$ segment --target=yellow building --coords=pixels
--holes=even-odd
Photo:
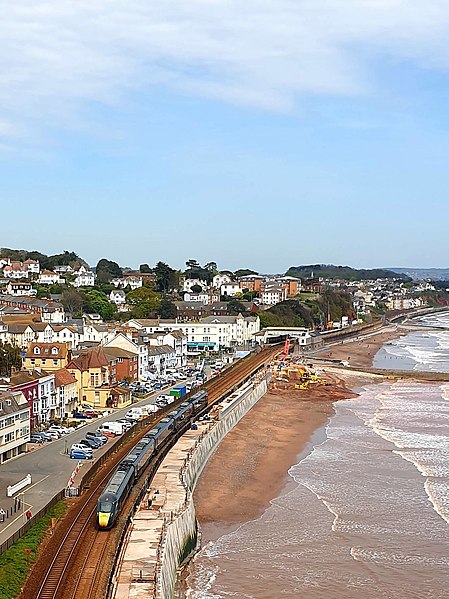
[[[65,368],[71,357],[70,352],[70,345],[67,343],[47,343],[32,342],[28,346],[24,359],[24,368],[30,371],[36,368],[41,368],[47,372],[51,372]]]
[[[72,358],[65,368],[74,375],[77,381],[78,391],[78,404],[88,404],[96,408],[121,408],[126,407],[131,404],[131,395],[129,390],[119,386],[110,384],[110,378],[109,363],[103,351],[102,346],[90,349],[81,351],[78,356]]]

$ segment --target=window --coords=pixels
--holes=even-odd
[[[90,377],[90,385],[92,388],[95,384],[95,381],[94,374],[91,374]]]
[[[40,354],[40,349],[39,347],[35,347],[34,350],[34,354],[36,354],[36,355]]]
[[[31,359],[30,360],[31,365],[35,365],[35,359],[33,358]]]
[[[54,359],[53,361],[53,365],[56,366],[58,365],[58,360]]]
[[[53,347],[51,351],[52,354],[54,355],[58,355],[59,351],[58,353],[58,349],[57,347]]]

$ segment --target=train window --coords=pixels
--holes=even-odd
[[[105,501],[100,503],[100,507],[99,511],[104,513],[108,513],[112,511],[112,503],[110,502]]]

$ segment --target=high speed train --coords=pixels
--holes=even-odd
[[[97,505],[97,524],[100,529],[108,529],[112,527],[118,516],[124,503],[136,481],[155,455],[163,448],[169,437],[177,432],[183,426],[206,407],[208,402],[208,395],[206,391],[199,391],[182,403],[154,426],[136,445],[132,450],[120,463],[99,498]]]

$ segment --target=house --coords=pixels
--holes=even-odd
[[[68,343],[44,343],[32,342],[27,349],[24,358],[24,368],[30,370],[37,368],[42,368],[49,372],[65,368],[71,357],[70,346]]]
[[[167,345],[155,345],[151,346],[148,346],[148,363],[149,371],[161,375],[165,374],[167,368],[176,368],[176,357],[175,350],[171,347]]]
[[[22,370],[20,371],[12,372],[10,379],[9,389],[14,392],[21,392],[27,401],[30,412],[30,426],[32,430],[38,426],[39,420],[38,393],[39,395],[39,374]]]
[[[145,343],[139,343],[137,331],[134,337],[131,330],[126,332],[117,332],[104,346],[104,350],[106,354],[111,356],[115,355],[117,359],[121,358],[116,371],[119,377],[117,380],[121,380],[128,378],[133,381],[142,378],[146,379],[148,374],[147,355],[147,351],[143,351],[142,347]],[[123,355],[119,355],[116,350],[124,351]],[[131,356],[136,359],[131,360]]]
[[[6,287],[6,290],[9,295],[17,297],[18,296],[35,296],[37,292],[33,287],[31,283],[23,281],[17,282],[19,281],[9,281]]]
[[[76,348],[79,342],[80,335],[76,326],[62,325],[49,325],[51,330],[51,337],[50,342],[64,343],[68,344],[71,349]]]
[[[150,346],[169,346],[174,349],[176,358],[176,367],[184,367],[187,363],[187,336],[180,330],[172,330],[168,332],[156,332],[148,336],[148,342]]]
[[[287,299],[287,290],[285,287],[276,285],[265,285],[263,291],[260,292],[261,303],[265,305],[275,305]]]
[[[109,363],[110,382],[114,384],[122,381],[133,382],[137,381],[139,376],[139,353],[128,351],[119,347],[105,346],[104,348],[104,353]]]
[[[11,308],[26,312],[40,316],[42,321],[60,323],[65,321],[65,316],[64,307],[58,302],[26,296],[21,296],[17,297],[0,293],[0,307]]]
[[[219,301],[220,298],[218,293],[211,292],[205,291],[198,293],[194,293],[190,291],[184,294],[184,301],[191,302],[196,302],[204,304],[204,305]]]
[[[37,280],[38,283],[43,285],[64,284],[65,280],[59,276],[61,274],[45,269],[40,274]]]
[[[88,403],[97,408],[125,407],[131,404],[131,396],[129,390],[118,388],[110,382],[109,362],[102,347],[95,347],[90,349],[80,351],[78,355],[73,357],[67,365],[67,370],[74,375],[77,381],[78,393],[78,401],[81,403]]]
[[[192,291],[192,287],[197,286],[202,287],[200,288],[204,291],[209,288],[207,281],[198,279],[193,279],[189,278],[184,280],[183,286],[183,290],[190,293]]]
[[[23,262],[23,267],[25,267],[29,273],[34,274],[39,274],[40,272],[40,265],[39,261],[30,259],[28,259]]]
[[[76,276],[73,283],[74,287],[91,286],[95,286],[95,277],[94,273],[82,265],[79,270],[74,273]]]
[[[10,279],[21,279],[28,278],[29,274],[28,269],[24,266],[22,262],[17,262],[15,261],[3,267],[3,277]]]
[[[54,372],[55,382],[55,387],[57,398],[57,402],[61,409],[61,417],[67,418],[77,407],[78,397],[78,391],[77,380],[74,375],[70,373],[67,369],[63,368]]]
[[[221,295],[224,296],[235,296],[242,293],[242,289],[240,288],[239,284],[230,282],[225,284],[221,285],[220,290]]]
[[[122,306],[126,304],[126,296],[125,292],[121,289],[111,290],[109,297],[109,301],[117,306],[117,307]]]
[[[231,276],[229,274],[225,273],[218,273],[213,277],[212,282],[213,288],[217,289],[221,289],[221,286],[232,282]]]
[[[30,438],[30,408],[27,400],[22,392],[9,390],[0,392],[0,464],[26,451],[26,445]]]

